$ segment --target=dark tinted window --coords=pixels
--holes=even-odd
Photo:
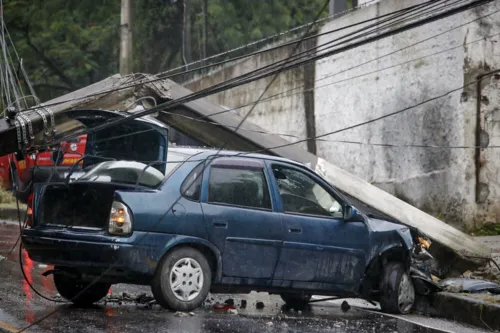
[[[209,187],[209,194],[208,201],[214,203],[219,203],[238,206],[258,208],[271,209],[271,203],[268,186],[262,169],[258,168],[244,169],[246,168],[220,167],[212,167],[210,172]]]
[[[197,201],[200,199],[201,188],[202,180],[202,176],[204,168],[204,163],[200,163],[197,167],[194,168],[184,181],[181,187],[181,192],[183,196],[189,199]]]

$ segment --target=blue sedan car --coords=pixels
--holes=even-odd
[[[416,234],[405,226],[354,208],[350,200],[306,166],[286,159],[265,155],[203,149],[171,147],[155,163],[121,160],[95,161],[78,180],[36,185],[31,215],[22,236],[24,246],[33,260],[56,266],[53,272],[55,285],[61,296],[77,304],[91,304],[105,297],[112,283],[125,283],[150,285],[156,301],[167,309],[187,311],[200,307],[209,292],[238,293],[262,291],[281,295],[284,301],[292,307],[303,306],[314,295],[356,296],[379,301],[384,312],[408,313],[413,306],[416,289],[421,291],[423,272],[418,279],[413,266],[415,250],[419,246]]]

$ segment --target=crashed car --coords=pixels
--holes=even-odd
[[[64,180],[49,184],[36,184],[32,210],[28,225],[22,233],[23,244],[32,260],[56,266],[52,272],[55,285],[61,296],[77,304],[86,305],[97,302],[106,296],[111,285],[118,283],[150,285],[155,298],[164,308],[180,311],[193,310],[202,304],[209,293],[242,293],[257,291],[279,294],[288,305],[295,307],[306,304],[312,295],[355,296],[379,302],[383,311],[404,314],[412,309],[416,292],[426,293],[433,288],[430,273],[422,271],[415,263],[422,262],[427,244],[416,231],[396,222],[353,205],[352,201],[307,167],[293,161],[266,155],[193,148],[168,148],[167,129],[154,122],[136,121],[130,129],[125,125],[105,131],[88,140],[87,151],[93,154],[91,161],[84,161],[85,173],[75,181]],[[130,142],[133,146],[109,144],[104,138],[145,130],[149,138],[138,136]],[[111,156],[115,159],[99,159],[94,156]]]

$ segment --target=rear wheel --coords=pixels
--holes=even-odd
[[[205,256],[195,249],[187,247],[183,247],[174,250],[165,256],[157,267],[152,285],[152,292],[157,302],[166,309],[178,311],[191,311],[198,307],[203,303],[209,292],[211,283],[211,271],[210,266]]]
[[[413,307],[415,300],[415,290],[412,281],[403,264],[398,262],[389,262],[384,268],[382,277],[380,283],[380,303],[382,311],[389,313],[400,314],[406,314],[410,312]]]
[[[308,305],[311,298],[311,295],[306,294],[304,295],[300,294],[286,293],[281,293],[280,295],[281,297],[288,307],[298,310],[305,308]]]
[[[97,302],[107,295],[108,292],[111,285],[106,283],[100,283],[98,282],[91,285],[91,282],[86,282],[67,276],[62,273],[54,273],[54,283],[57,290],[60,295],[67,300],[79,306],[87,306]]]

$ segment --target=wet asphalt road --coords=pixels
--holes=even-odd
[[[4,261],[0,262],[0,331],[15,332],[50,314],[46,319],[26,331],[31,332],[103,332],[116,333],[120,332],[219,333],[248,333],[275,332],[290,333],[294,332],[315,333],[369,333],[382,332],[397,333],[435,333],[442,332],[479,333],[484,331],[437,319],[432,319],[414,315],[397,318],[352,307],[347,313],[341,310],[338,302],[319,302],[301,312],[285,309],[279,297],[254,293],[247,295],[211,295],[207,304],[195,311],[193,316],[180,317],[155,305],[151,307],[133,302],[99,304],[91,308],[77,308],[66,303],[54,303],[43,299],[33,292],[22,276],[19,263],[19,247]],[[43,277],[41,273],[50,268],[33,262],[23,253],[23,265],[28,279],[44,296],[53,297],[57,294],[52,282],[52,277]],[[4,224],[0,220],[0,255],[4,256],[11,249],[19,234],[18,226],[11,223]],[[112,286],[112,294],[120,295],[123,291],[135,296],[143,292],[150,294],[149,288],[145,287],[125,285]],[[223,311],[214,309],[213,304],[218,302],[222,303],[229,298],[233,298],[238,314],[234,315]],[[264,309],[259,310],[254,306],[259,300],[265,303]],[[248,305],[245,310],[240,308],[241,300],[246,300]]]

